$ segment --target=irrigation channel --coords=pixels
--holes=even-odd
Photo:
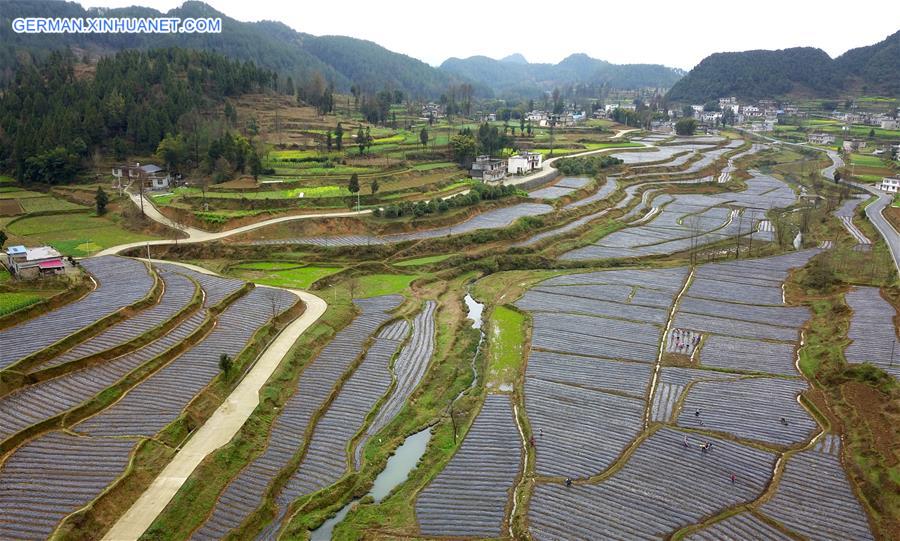
[[[376,478],[372,488],[366,496],[371,496],[376,504],[381,502],[395,487],[405,481],[424,453],[431,438],[431,428],[429,427],[406,438],[393,455],[389,458],[385,468]],[[311,532],[311,541],[331,541],[334,528],[346,517],[356,502],[356,499],[347,504],[333,517]]]
[[[374,481],[372,489],[367,493],[366,497],[371,496],[375,504],[379,503],[399,485],[404,482],[424,454],[431,437],[431,426],[407,437],[388,460],[384,470],[378,475]],[[464,299],[467,309],[467,319],[471,320],[473,328],[481,330],[481,334],[478,346],[472,358],[473,381],[454,400],[454,402],[476,385],[477,381],[477,372],[475,364],[484,339],[484,332],[482,328],[482,316],[484,304],[476,301],[468,292]],[[310,532],[310,541],[330,541],[335,527],[342,522],[358,500],[353,500],[346,505],[333,516],[316,529]]]

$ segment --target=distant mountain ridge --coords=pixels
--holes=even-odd
[[[612,87],[626,89],[645,87],[669,88],[685,74],[682,70],[655,64],[635,64],[617,65],[580,53],[569,56],[557,64],[541,63],[530,63],[519,53],[498,60],[483,56],[473,56],[465,59],[450,58],[441,64],[440,70],[459,77],[472,80],[490,88],[497,94],[536,94],[554,87],[578,83],[595,84],[607,84]]]
[[[343,90],[348,90],[353,83],[366,92],[375,92],[387,88],[402,90],[410,95],[433,98],[445,91],[448,85],[459,82],[452,76],[409,56],[390,51],[372,42],[341,36],[315,36],[295,31],[283,23],[271,21],[243,22],[230,18],[203,2],[189,1],[166,13],[144,7],[86,9],[77,3],[57,0],[3,0],[0,4],[0,79],[9,80],[23,53],[38,58],[44,58],[50,50],[66,47],[88,52],[105,54],[129,48],[143,49],[177,47],[215,51],[237,60],[248,60],[299,81],[310,77],[317,72]],[[18,17],[99,17],[222,17],[222,34],[15,34],[11,28],[11,21]]]
[[[671,88],[667,95],[669,101],[699,103],[720,97],[735,96],[745,99],[757,99],[793,95],[810,95],[818,97],[834,97],[843,92],[872,93],[891,96],[900,96],[900,30],[879,43],[850,50],[834,59],[821,49],[808,47],[774,50],[716,53],[707,57]]]

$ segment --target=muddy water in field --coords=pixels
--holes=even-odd
[[[375,479],[373,486],[368,495],[372,497],[375,503],[379,503],[397,486],[405,481],[424,453],[431,438],[430,427],[408,437],[404,441],[397,449],[394,455],[389,458],[385,468]],[[311,541],[331,541],[333,530],[344,519],[355,503],[353,500],[343,508],[333,517],[311,532]]]

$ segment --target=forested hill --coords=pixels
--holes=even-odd
[[[773,51],[762,50],[742,52],[716,53],[706,58],[670,89],[667,98],[674,102],[701,103],[720,97],[733,96],[746,99],[770,98],[791,95],[831,97],[844,93],[858,93],[900,96],[900,31],[874,45],[850,50],[834,60],[819,48],[795,48]]]
[[[388,88],[421,97],[437,97],[456,81],[454,77],[413,58],[390,51],[372,42],[345,37],[325,36],[319,37],[297,32],[282,23],[268,21],[248,23],[230,18],[202,2],[190,1],[164,14],[150,8],[138,7],[99,10],[95,8],[88,10],[76,3],[53,0],[3,0],[0,7],[0,82],[11,80],[18,57],[46,58],[51,50],[68,47],[98,55],[130,48],[148,49],[176,47],[216,51],[232,59],[249,60],[260,66],[278,71],[283,82],[290,76],[299,83],[318,73],[344,92],[355,84],[362,92],[373,93]],[[222,17],[222,32],[218,34],[60,34],[47,35],[17,34],[11,31],[11,20],[24,16],[35,17],[156,17],[160,16],[187,17]]]
[[[497,94],[538,95],[545,90],[578,83],[626,89],[646,87],[669,88],[684,74],[681,70],[654,64],[617,65],[582,54],[573,54],[557,64],[529,63],[519,54],[498,61],[481,55],[464,59],[450,58],[439,67],[442,71],[477,82],[490,88]]]
[[[19,180],[54,183],[70,181],[97,149],[110,150],[120,159],[133,154],[152,154],[166,135],[200,138],[204,135],[202,127],[207,124],[206,112],[221,105],[224,97],[238,95],[270,87],[275,79],[275,73],[247,62],[232,61],[217,53],[180,49],[163,49],[147,51],[125,51],[100,59],[92,76],[75,76],[76,60],[67,52],[55,52],[35,66],[24,67],[17,71],[14,80],[0,97],[0,168],[15,173]],[[201,145],[198,140],[191,148]],[[184,139],[177,142],[184,147]]]

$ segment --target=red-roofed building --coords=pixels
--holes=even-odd
[[[11,246],[6,250],[7,266],[11,274],[23,279],[30,279],[45,275],[63,274],[66,270],[62,255],[56,250],[49,246],[30,248],[22,246]]]

